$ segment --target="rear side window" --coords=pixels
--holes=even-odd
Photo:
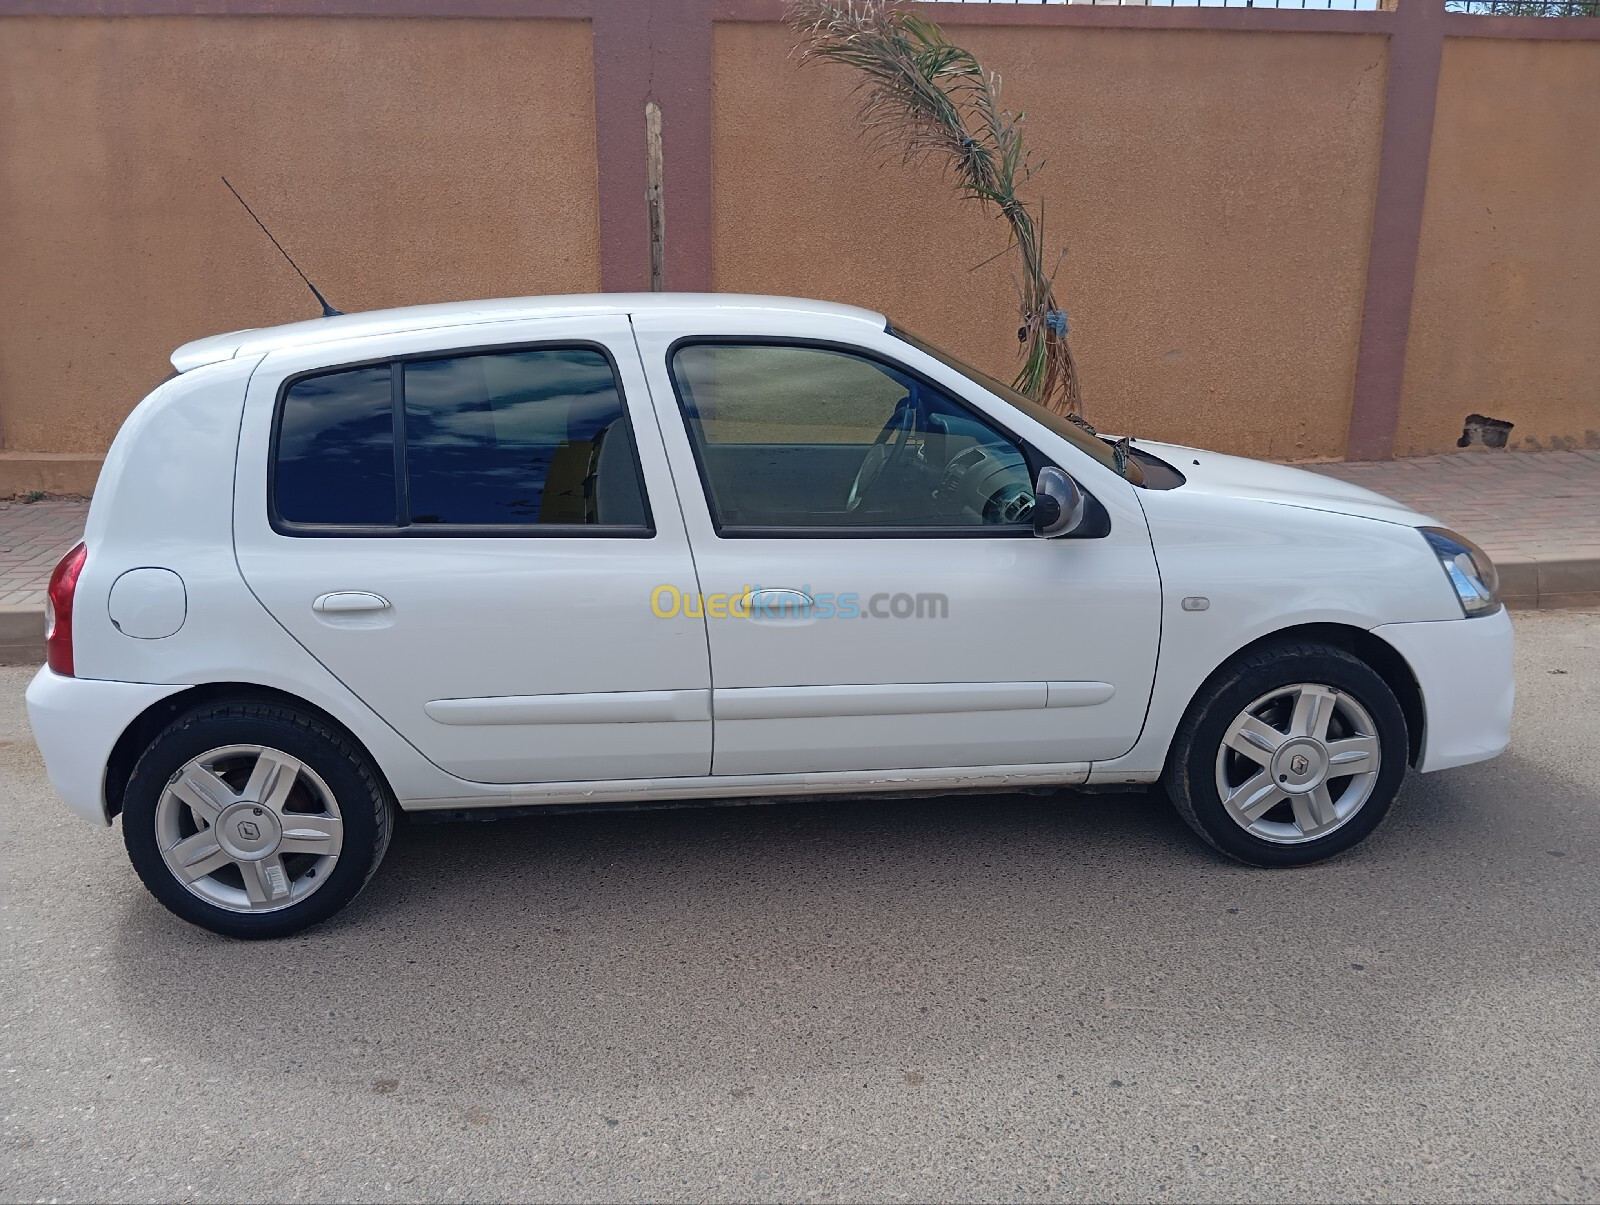
[[[272,497],[278,523],[292,532],[355,527],[426,534],[485,528],[514,533],[649,534],[649,519],[632,433],[612,366],[604,353],[589,347],[524,349],[400,361],[299,378],[283,393]]]

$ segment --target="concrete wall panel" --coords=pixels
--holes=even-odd
[[[1182,30],[963,27],[954,34],[1002,75],[1009,105],[1027,110],[1027,140],[1044,163],[1031,191],[1044,197],[1048,241],[1069,249],[1058,277],[1058,296],[1070,315],[1090,419],[1101,427],[1279,459],[1341,457],[1349,415],[1383,114],[1386,44],[1382,36]],[[796,67],[787,31],[775,24],[725,22],[715,29],[714,143],[716,288],[819,296],[876,307],[997,374],[1009,377],[1017,364],[1011,262],[974,268],[1005,245],[1002,224],[970,203],[955,204],[950,185],[932,165],[905,165],[862,140],[854,118],[848,73],[830,66]]]
[[[1396,451],[1401,456],[1451,450],[1462,434],[1464,418],[1474,412],[1513,421],[1512,447],[1600,446],[1600,76],[1600,41],[1508,40],[1472,37],[1445,40]]]
[[[102,452],[130,407],[170,370],[164,357],[176,344],[201,335],[316,316],[313,300],[217,179],[227,174],[335,306],[350,310],[463,298],[594,290],[600,281],[589,22],[281,17],[0,18],[0,433],[7,451]]]

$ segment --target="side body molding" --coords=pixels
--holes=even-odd
[[[672,690],[580,693],[433,700],[425,704],[425,713],[437,723],[454,726],[675,722],[710,720],[710,690]]]
[[[839,716],[936,714],[1031,710],[1095,705],[1110,700],[1115,687],[1105,682],[981,682],[973,683],[906,683],[871,685],[718,688],[714,693],[717,719],[782,719]]]

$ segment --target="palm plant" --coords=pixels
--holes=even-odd
[[[790,0],[786,19],[801,41],[801,62],[824,61],[851,68],[862,76],[856,84],[863,126],[881,147],[899,150],[904,162],[933,160],[953,174],[958,193],[996,212],[1008,223],[1009,239],[1002,255],[1016,248],[1020,259],[1019,299],[1023,361],[1014,386],[1052,411],[1082,420],[1083,405],[1064,312],[1057,305],[1053,289],[1054,263],[1048,271],[1044,265],[1042,204],[1037,217],[1016,191],[1038,167],[1021,144],[1023,115],[1002,108],[1000,75],[984,69],[971,52],[950,42],[938,26],[886,0]]]

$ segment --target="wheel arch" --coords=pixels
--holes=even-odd
[[[147,708],[128,725],[116,742],[107,760],[104,784],[105,815],[108,820],[121,813],[127,785],[138,759],[158,733],[180,715],[214,703],[249,701],[277,703],[301,709],[340,733],[366,756],[374,774],[394,799],[393,788],[383,768],[362,740],[334,715],[301,697],[281,689],[243,682],[216,682],[192,686],[161,699]]]
[[[1408,763],[1415,768],[1421,757],[1426,719],[1426,711],[1420,686],[1409,664],[1401,653],[1381,637],[1370,631],[1347,624],[1320,622],[1292,626],[1267,633],[1238,648],[1223,660],[1195,689],[1185,709],[1186,716],[1196,701],[1233,662],[1264,647],[1283,642],[1316,641],[1328,644],[1358,658],[1380,676],[1395,695],[1406,721],[1408,740]]]

